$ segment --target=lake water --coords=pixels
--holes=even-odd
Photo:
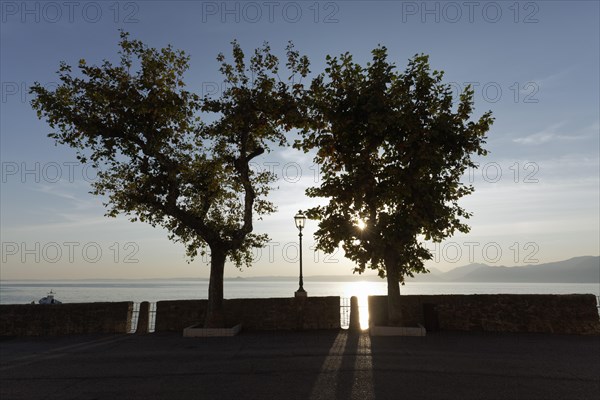
[[[55,298],[65,303],[119,301],[134,301],[132,302],[189,299],[207,299],[208,280],[126,280],[117,281],[0,281],[0,304],[23,304],[35,302],[52,290],[56,293]],[[410,282],[400,288],[402,294],[555,294],[588,293],[600,296],[600,284],[508,283],[454,283]],[[292,297],[298,286],[297,281],[292,279],[284,281],[236,280],[226,280],[224,286],[225,298]],[[304,287],[309,296],[338,296],[345,297],[358,296],[361,301],[369,295],[384,295],[387,291],[385,281],[379,282],[332,282],[306,281]]]

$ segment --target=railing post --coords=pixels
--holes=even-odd
[[[360,320],[358,302],[358,300],[356,296],[352,296],[350,300],[350,315],[349,330],[352,331],[361,331]]]
[[[149,302],[145,301],[140,304],[136,334],[147,334],[149,330]]]

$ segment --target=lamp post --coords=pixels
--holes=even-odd
[[[300,266],[299,285],[299,289],[295,293],[295,297],[306,297],[307,293],[303,287],[302,259],[302,229],[304,228],[305,224],[306,217],[301,210],[294,216],[295,224],[299,231],[299,260]]]

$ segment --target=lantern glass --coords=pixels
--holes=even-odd
[[[294,218],[296,227],[301,231],[304,228],[305,224],[306,216],[303,214],[301,210],[294,216]]]

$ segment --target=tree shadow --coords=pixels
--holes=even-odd
[[[322,366],[314,385],[308,398],[312,400],[323,399],[356,399],[365,400],[374,399],[372,375],[372,366],[369,334],[364,332],[341,331],[333,345]]]

